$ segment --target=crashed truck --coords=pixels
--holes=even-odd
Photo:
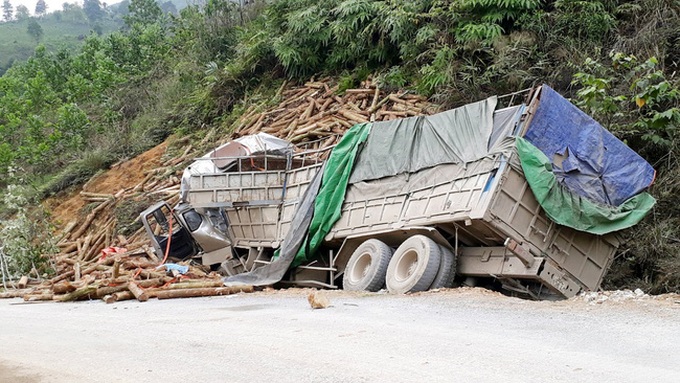
[[[244,284],[259,286],[282,284],[375,291],[385,288],[390,292],[405,293],[452,286],[458,283],[498,287],[513,294],[538,299],[573,296],[579,292],[598,289],[620,243],[618,232],[639,222],[656,202],[646,191],[655,178],[655,170],[635,152],[547,85],[500,97],[494,97],[433,115],[354,125],[333,147],[308,149],[262,133],[233,140],[198,159],[183,173],[180,202],[174,209],[164,203],[155,204],[140,215],[158,255],[178,259],[197,258],[207,265],[221,265],[226,286]]]

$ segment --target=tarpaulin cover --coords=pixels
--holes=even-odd
[[[553,165],[543,152],[523,138],[516,138],[516,144],[517,152],[520,158],[522,169],[534,195],[550,219],[557,223],[582,231],[594,234],[601,235],[630,227],[639,222],[655,204],[654,198],[646,192],[641,193],[628,199],[616,207],[609,205],[597,203],[570,190],[558,181],[557,177],[553,172]]]
[[[345,196],[349,179],[361,144],[365,142],[371,130],[371,123],[357,124],[350,129],[332,151],[329,158],[326,162],[321,186],[315,201],[314,213],[305,242],[299,249],[292,266],[297,266],[312,259],[315,255],[324,238],[341,215],[341,209]]]
[[[413,173],[422,169],[445,163],[467,163],[486,156],[489,151],[488,144],[493,130],[494,112],[497,102],[496,96],[485,100],[433,115],[414,117],[374,123],[369,137],[365,146],[360,153],[350,179],[351,184],[362,181],[370,180],[405,173]]]
[[[544,153],[551,162],[557,181],[576,193],[599,203],[618,206],[645,189],[654,181],[655,171],[646,161],[591,118],[548,86],[543,84],[540,102],[525,137],[530,142]]]

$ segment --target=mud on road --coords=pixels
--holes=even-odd
[[[0,381],[28,383],[77,382],[404,382],[641,382],[676,382],[680,373],[680,296],[654,297],[607,293],[554,302],[536,302],[506,297],[483,289],[461,288],[408,295],[324,291],[331,307],[312,311],[306,298],[311,290],[295,289],[220,297],[140,302],[130,301],[107,305],[99,301],[57,304],[53,303],[24,304],[21,300],[1,300]]]

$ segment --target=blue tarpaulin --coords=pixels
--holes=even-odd
[[[525,135],[526,139],[545,154],[552,163],[553,171],[558,181],[572,191],[593,201],[612,206],[619,206],[627,200],[646,189],[654,180],[655,172],[651,165],[602,126],[545,84],[542,89],[540,103]]]

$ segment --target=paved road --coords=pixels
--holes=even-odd
[[[21,300],[0,300],[0,381],[21,383],[80,382],[498,382],[680,382],[680,300],[609,302],[593,305],[580,300],[557,302],[533,302],[505,297],[478,289],[457,289],[410,296],[326,292],[332,307],[312,311],[306,299],[308,291],[300,290],[221,297],[107,304],[97,302],[24,304]]]

